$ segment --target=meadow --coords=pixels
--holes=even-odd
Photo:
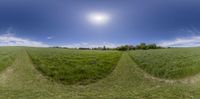
[[[16,53],[18,49],[19,48],[9,47],[0,47],[0,72],[6,68],[6,67],[10,66],[15,59]]]
[[[18,47],[2,47],[0,52],[2,57],[10,56],[15,57],[9,61],[1,60],[1,62],[9,63],[9,65],[1,65],[3,68],[0,73],[0,99],[200,99],[200,75],[198,74],[199,68],[198,66],[199,62],[199,54],[200,48],[180,48],[148,50],[141,50],[125,51],[121,52],[117,51],[87,50],[75,50],[51,48],[40,48]]]
[[[97,80],[105,77],[110,73],[111,73],[117,64],[121,55],[121,52],[115,51],[101,51],[81,50],[69,50],[65,49],[47,48],[28,48],[27,50],[31,58],[37,69],[43,73],[44,74],[54,79],[55,80],[63,82],[61,83],[72,84],[77,83],[82,84],[86,84],[91,82],[95,82]]]
[[[200,72],[200,48],[173,48],[171,49],[150,50],[140,50],[128,52],[133,59],[138,65],[139,67],[143,69],[147,72],[157,77],[165,78],[170,79],[176,79],[183,78],[185,77],[194,75]]]

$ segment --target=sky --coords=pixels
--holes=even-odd
[[[200,46],[200,0],[0,0],[0,46],[22,46],[45,47],[53,46],[72,47],[103,47],[101,46],[114,47],[126,44],[130,44],[135,45],[143,42],[148,44],[153,43],[165,47],[171,46],[172,47],[189,47]]]

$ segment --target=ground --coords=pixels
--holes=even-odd
[[[154,77],[148,74],[139,68],[135,62],[131,59],[127,52],[124,52],[121,58],[113,72],[106,77],[98,81],[98,82],[87,85],[66,85],[46,79],[40,72],[36,70],[29,57],[26,50],[22,49],[18,54],[13,64],[0,73],[0,99],[136,99],[192,99],[196,99],[200,98],[200,91],[199,80],[194,80],[199,78],[198,74],[192,78],[186,78],[182,80],[169,82],[167,80]],[[192,80],[191,83],[188,79]]]

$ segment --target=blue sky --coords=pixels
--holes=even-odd
[[[196,0],[50,0],[0,0],[0,46],[54,46],[79,47],[96,47],[105,45],[109,47],[115,47],[124,44],[138,44],[142,42],[149,43],[155,43],[161,46],[176,46],[181,47],[200,46],[200,1]],[[102,19],[95,19],[96,16]]]

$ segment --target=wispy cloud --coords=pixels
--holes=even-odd
[[[159,46],[168,47],[196,47],[200,46],[200,30],[192,26],[192,27],[179,30],[179,31],[176,32],[183,35],[186,35],[182,37],[178,37],[172,40],[164,40],[158,43]]]
[[[92,42],[94,43],[79,42],[81,43],[75,43],[63,45],[61,47],[75,48],[83,47],[86,48],[90,48],[101,47],[105,46],[109,48],[114,48],[119,46],[122,44],[109,43],[110,42],[96,43]]]
[[[161,41],[158,45],[166,47],[195,47],[200,46],[200,36],[191,36],[191,37],[177,38],[175,40],[167,41]]]
[[[0,35],[0,46],[23,46],[38,47],[48,47],[49,45],[43,43],[38,41],[35,41],[23,38],[17,37],[13,34],[9,33],[5,33],[7,34]]]
[[[48,36],[47,38],[48,40],[53,39],[53,36]]]

